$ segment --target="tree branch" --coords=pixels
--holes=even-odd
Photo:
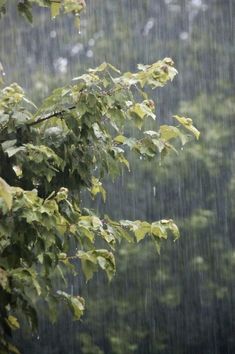
[[[41,117],[39,117],[39,119],[33,122],[27,124],[28,127],[33,126],[41,123],[54,117],[62,116],[63,114],[67,112],[67,110],[72,110],[76,108],[76,105],[73,105],[63,110],[51,113],[48,114],[48,115]],[[103,92],[101,92],[101,94],[106,95],[110,95],[113,93],[117,91],[119,91],[124,89],[124,87],[119,87],[117,88],[111,88],[110,90]],[[81,94],[83,90],[81,90],[80,92]]]
[[[76,106],[74,105],[69,107],[65,110],[57,111],[58,112],[49,113],[48,115],[41,117],[39,117],[39,119],[35,121],[28,124],[26,125],[30,126],[33,126],[41,123],[54,117],[58,117],[63,115],[63,114],[67,112],[67,110],[72,110],[76,108]]]

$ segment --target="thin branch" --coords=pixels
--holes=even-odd
[[[74,105],[70,107],[69,107],[65,110],[55,112],[51,113],[48,114],[48,115],[41,117],[37,120],[26,125],[31,126],[33,126],[41,123],[50,119],[54,117],[58,117],[63,115],[63,114],[67,112],[67,110],[72,110],[76,108],[76,106]]]
[[[72,105],[74,106],[71,106],[66,109],[60,111],[54,112],[42,117],[39,117],[39,119],[33,122],[27,124],[28,127],[33,126],[41,123],[50,119],[54,117],[58,117],[63,115],[63,114],[67,112],[67,110],[72,110],[76,108],[76,105]],[[109,90],[105,92],[101,92],[101,94],[106,95],[110,95],[115,92],[118,91],[122,90],[125,88],[121,86],[121,87],[116,88],[112,88]]]

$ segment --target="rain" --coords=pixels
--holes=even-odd
[[[130,172],[124,168],[121,175],[114,181],[107,177],[104,183],[107,194],[106,203],[100,197],[94,201],[85,194],[81,197],[84,204],[100,215],[108,214],[112,219],[146,220],[150,222],[161,219],[174,219],[180,230],[181,238],[175,242],[170,238],[162,245],[160,256],[148,239],[135,245],[121,242],[116,251],[117,272],[110,283],[102,272],[96,273],[88,283],[82,278],[68,277],[68,287],[71,294],[79,292],[86,300],[86,310],[80,321],[75,321],[64,307],[60,308],[58,320],[54,325],[50,323],[44,307],[40,304],[39,328],[35,334],[26,329],[14,334],[14,340],[23,354],[133,354],[235,354],[235,133],[235,72],[234,68],[235,48],[235,0],[87,0],[86,11],[81,16],[80,30],[74,24],[74,16],[62,15],[52,20],[49,9],[34,7],[33,24],[28,23],[17,11],[13,2],[9,1],[9,12],[0,19],[0,68],[6,85],[15,82],[22,86],[30,99],[38,105],[55,88],[69,83],[88,69],[107,61],[124,72],[135,71],[138,63],[149,64],[166,57],[173,59],[178,72],[177,77],[163,88],[148,92],[155,101],[157,121],[145,123],[147,130],[173,121],[172,116],[177,113],[191,118],[200,133],[199,141],[192,139],[176,153],[172,153],[161,161],[147,161],[130,154]]]

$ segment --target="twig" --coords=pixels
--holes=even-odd
[[[41,123],[54,117],[62,116],[63,114],[67,112],[67,110],[72,110],[76,108],[76,106],[74,105],[70,107],[69,107],[65,110],[55,112],[51,113],[48,114],[48,115],[41,117],[37,120],[26,125],[30,126],[33,126]]]
[[[66,109],[60,111],[54,112],[42,117],[39,117],[39,119],[33,122],[27,124],[28,127],[33,126],[41,123],[54,117],[62,116],[63,114],[67,112],[67,110],[72,110],[76,108],[76,105],[72,105],[74,106],[71,106]],[[101,95],[110,95],[115,92],[118,91],[122,90],[126,87],[121,87],[123,86],[116,88],[112,88],[109,90],[105,92],[101,92]]]

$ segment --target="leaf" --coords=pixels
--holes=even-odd
[[[37,106],[30,100],[25,97],[23,97],[23,101],[24,101],[35,108],[36,110],[37,108]]]
[[[4,6],[6,2],[6,0],[0,0],[0,8]]]
[[[41,287],[37,279],[37,275],[39,275],[31,268],[24,268],[20,267],[22,268],[18,268],[11,270],[11,275],[13,279],[19,282],[24,282],[29,285],[33,285],[33,287],[36,291],[38,296],[42,295],[41,294]]]
[[[107,69],[108,65],[106,62],[103,62],[103,63],[94,69],[88,69],[88,73],[89,72],[93,73],[102,72]]]
[[[169,225],[169,229],[172,231],[174,238],[175,242],[178,238],[179,240],[180,234],[179,230],[176,224],[172,221],[171,221]]]
[[[151,234],[155,237],[167,239],[167,232],[166,228],[161,225],[161,222],[153,222],[151,225]]]
[[[64,300],[65,300],[71,311],[75,320],[76,320],[80,319],[83,314],[85,307],[85,301],[82,297],[78,296],[74,296],[70,295],[63,291],[57,291],[58,296]]]
[[[154,238],[154,242],[156,249],[156,250],[158,254],[159,255],[160,255],[161,247],[161,243],[160,239],[158,239]]]
[[[6,149],[5,150],[5,151],[7,154],[9,158],[13,156],[19,152],[20,151],[24,151],[25,149],[25,147],[12,147],[14,146],[10,147]]]
[[[85,307],[85,301],[82,297],[78,296],[72,296],[70,299],[69,303],[71,310],[72,308],[72,314],[73,312],[74,319],[78,320],[83,314]]]
[[[65,0],[63,1],[64,11],[65,13],[74,12],[76,13],[74,14],[79,14],[86,6],[85,0]]]
[[[130,108],[130,112],[133,113],[135,113],[139,118],[143,120],[146,117],[152,117],[150,118],[155,119],[156,117],[154,113],[152,111],[148,106],[145,101],[141,103],[137,103]]]
[[[33,18],[31,10],[32,10],[31,8],[31,4],[27,2],[22,3],[21,1],[18,5],[18,8],[19,12],[23,14],[27,20],[31,23],[33,22]]]
[[[9,285],[8,281],[8,277],[7,273],[4,269],[0,268],[0,285],[3,289],[7,289],[8,285]]]
[[[15,145],[17,142],[17,140],[15,139],[11,139],[13,140],[5,140],[1,145],[4,152],[9,148],[15,146]]]
[[[93,275],[97,270],[97,265],[85,260],[81,260],[82,268],[84,274],[87,282],[91,279],[92,279]]]
[[[116,271],[115,259],[112,253],[104,249],[102,250],[95,250],[94,253],[95,253],[97,257],[97,261],[99,265],[106,273],[109,280],[110,281],[113,277]]]
[[[164,219],[159,221],[151,223],[151,224],[147,222],[146,221],[142,222],[138,220],[136,221],[122,220],[120,221],[120,225],[127,228],[132,231],[135,235],[137,242],[141,241],[147,234],[152,235],[154,239],[167,239],[168,237],[168,231],[172,232],[175,240],[176,240],[180,237],[179,231],[177,226],[173,221],[172,219]]]
[[[11,329],[15,330],[20,328],[20,325],[17,318],[11,315],[9,315],[6,320],[7,323]]]
[[[5,202],[8,209],[9,211],[12,207],[12,204],[13,200],[11,191],[11,187],[0,177],[0,196],[4,201]]]
[[[7,351],[8,349],[7,353],[21,354],[19,350],[12,344],[8,342],[7,343]]]
[[[160,134],[161,138],[167,141],[180,136],[182,134],[177,127],[167,125],[163,125],[161,126],[160,127]]]
[[[114,142],[121,144],[124,144],[126,139],[128,139],[126,137],[122,135],[119,135],[114,138]]]
[[[161,137],[160,136],[158,132],[150,130],[146,131],[144,131],[144,134],[148,135],[152,138],[156,137],[157,138]]]
[[[111,279],[115,273],[116,269],[115,263],[115,259],[112,253],[104,249],[99,249],[101,250],[95,250],[86,252],[82,251],[78,251],[76,255],[77,255],[77,257],[81,259],[82,263],[82,268],[87,281],[91,279],[93,276],[94,272],[96,272],[98,268],[97,266],[98,264],[101,268],[101,269],[105,270],[109,280],[111,280]]]
[[[93,251],[83,252],[85,251],[78,251],[76,254],[76,255],[80,260],[81,258],[82,269],[86,279],[86,281],[89,281],[93,276],[94,272],[98,271],[97,270],[97,260],[95,256],[93,255]]]
[[[200,133],[197,129],[197,128],[193,126],[193,122],[191,118],[187,118],[176,115],[174,115],[173,118],[174,118],[188,130],[192,132],[195,136],[198,141],[200,134]]]
[[[150,224],[146,222],[140,222],[136,224],[137,225],[133,227],[137,242],[141,241],[146,235],[150,232],[151,228]]]
[[[110,68],[115,72],[119,74],[121,74],[120,70],[113,66],[114,65],[108,64],[109,69]]]
[[[105,202],[106,198],[106,192],[102,185],[102,183],[97,179],[98,178],[92,177],[92,186],[90,190],[91,193],[94,198],[98,193],[101,193],[103,201]]]
[[[60,1],[56,0],[58,1],[54,1],[52,0],[51,3],[51,8],[50,6],[51,12],[51,18],[53,19],[59,15],[60,13],[61,4]]]

